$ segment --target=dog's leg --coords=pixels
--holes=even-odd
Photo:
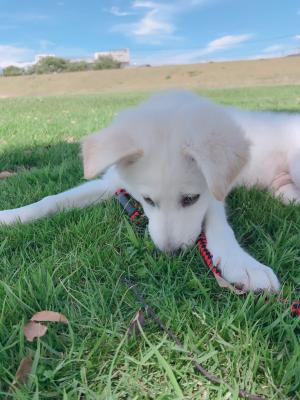
[[[300,188],[297,187],[292,177],[291,173],[287,172],[282,172],[274,178],[271,184],[271,189],[273,194],[277,197],[285,204],[290,204],[288,203],[293,202],[300,203]]]
[[[288,171],[283,172],[277,175],[273,180],[271,186],[272,191],[275,196],[280,198],[283,203],[288,204],[292,202],[300,203],[300,151],[297,151],[291,155],[288,161]]]
[[[241,248],[236,239],[232,230],[227,221],[223,203],[213,201],[207,213],[205,225],[205,231],[208,243],[208,247],[214,258],[214,263],[219,262],[219,268],[221,269],[222,275],[225,279],[234,284],[247,290],[259,291],[257,290],[267,289],[271,291],[278,291],[280,286],[279,282],[272,269],[258,262]]]
[[[117,174],[114,170],[111,170],[106,173],[102,179],[91,181],[80,186],[55,195],[48,196],[37,202],[29,205],[14,209],[0,211],[0,224],[13,224],[17,222],[26,223],[54,214],[62,210],[66,210],[74,208],[84,208],[92,204],[96,204],[113,196],[115,192],[121,184]]]

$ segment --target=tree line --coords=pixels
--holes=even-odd
[[[13,65],[3,68],[2,73],[5,76],[32,75],[30,74],[45,74],[54,73],[69,72],[84,71],[93,70],[112,69],[116,69],[121,68],[122,64],[121,62],[115,60],[110,56],[99,57],[96,61],[91,62],[85,61],[73,61],[58,57],[48,56],[40,59],[37,63],[25,68],[18,67]]]

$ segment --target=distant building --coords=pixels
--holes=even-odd
[[[41,60],[48,57],[55,57],[55,55],[53,54],[39,54],[35,56],[35,63],[37,63]]]
[[[130,54],[129,49],[116,49],[118,50],[113,50],[98,52],[94,53],[94,60],[97,60],[98,58],[105,57],[110,57],[114,60],[120,62],[123,67],[129,66],[130,64]]]

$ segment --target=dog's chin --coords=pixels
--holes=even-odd
[[[176,248],[178,249],[168,251],[164,251],[164,253],[171,257],[176,257],[183,253],[183,250],[180,248]]]
[[[194,245],[196,241],[196,239],[192,240],[191,240],[187,243],[182,243],[178,246],[174,245],[175,246],[169,245],[165,246],[161,246],[155,243],[155,240],[154,242],[157,250],[161,252],[165,253],[170,256],[177,256],[186,251],[186,250]]]

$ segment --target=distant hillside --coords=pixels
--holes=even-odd
[[[288,57],[300,57],[300,51],[299,53],[292,54],[285,56]]]
[[[87,71],[46,75],[38,75],[11,77],[0,77],[0,98],[22,96],[39,96],[73,94],[151,91],[170,88],[186,88],[190,89],[205,88],[218,88],[273,85],[300,85],[300,56],[245,61],[225,62],[214,62],[203,64],[175,65],[156,67],[140,67],[117,70]]]

